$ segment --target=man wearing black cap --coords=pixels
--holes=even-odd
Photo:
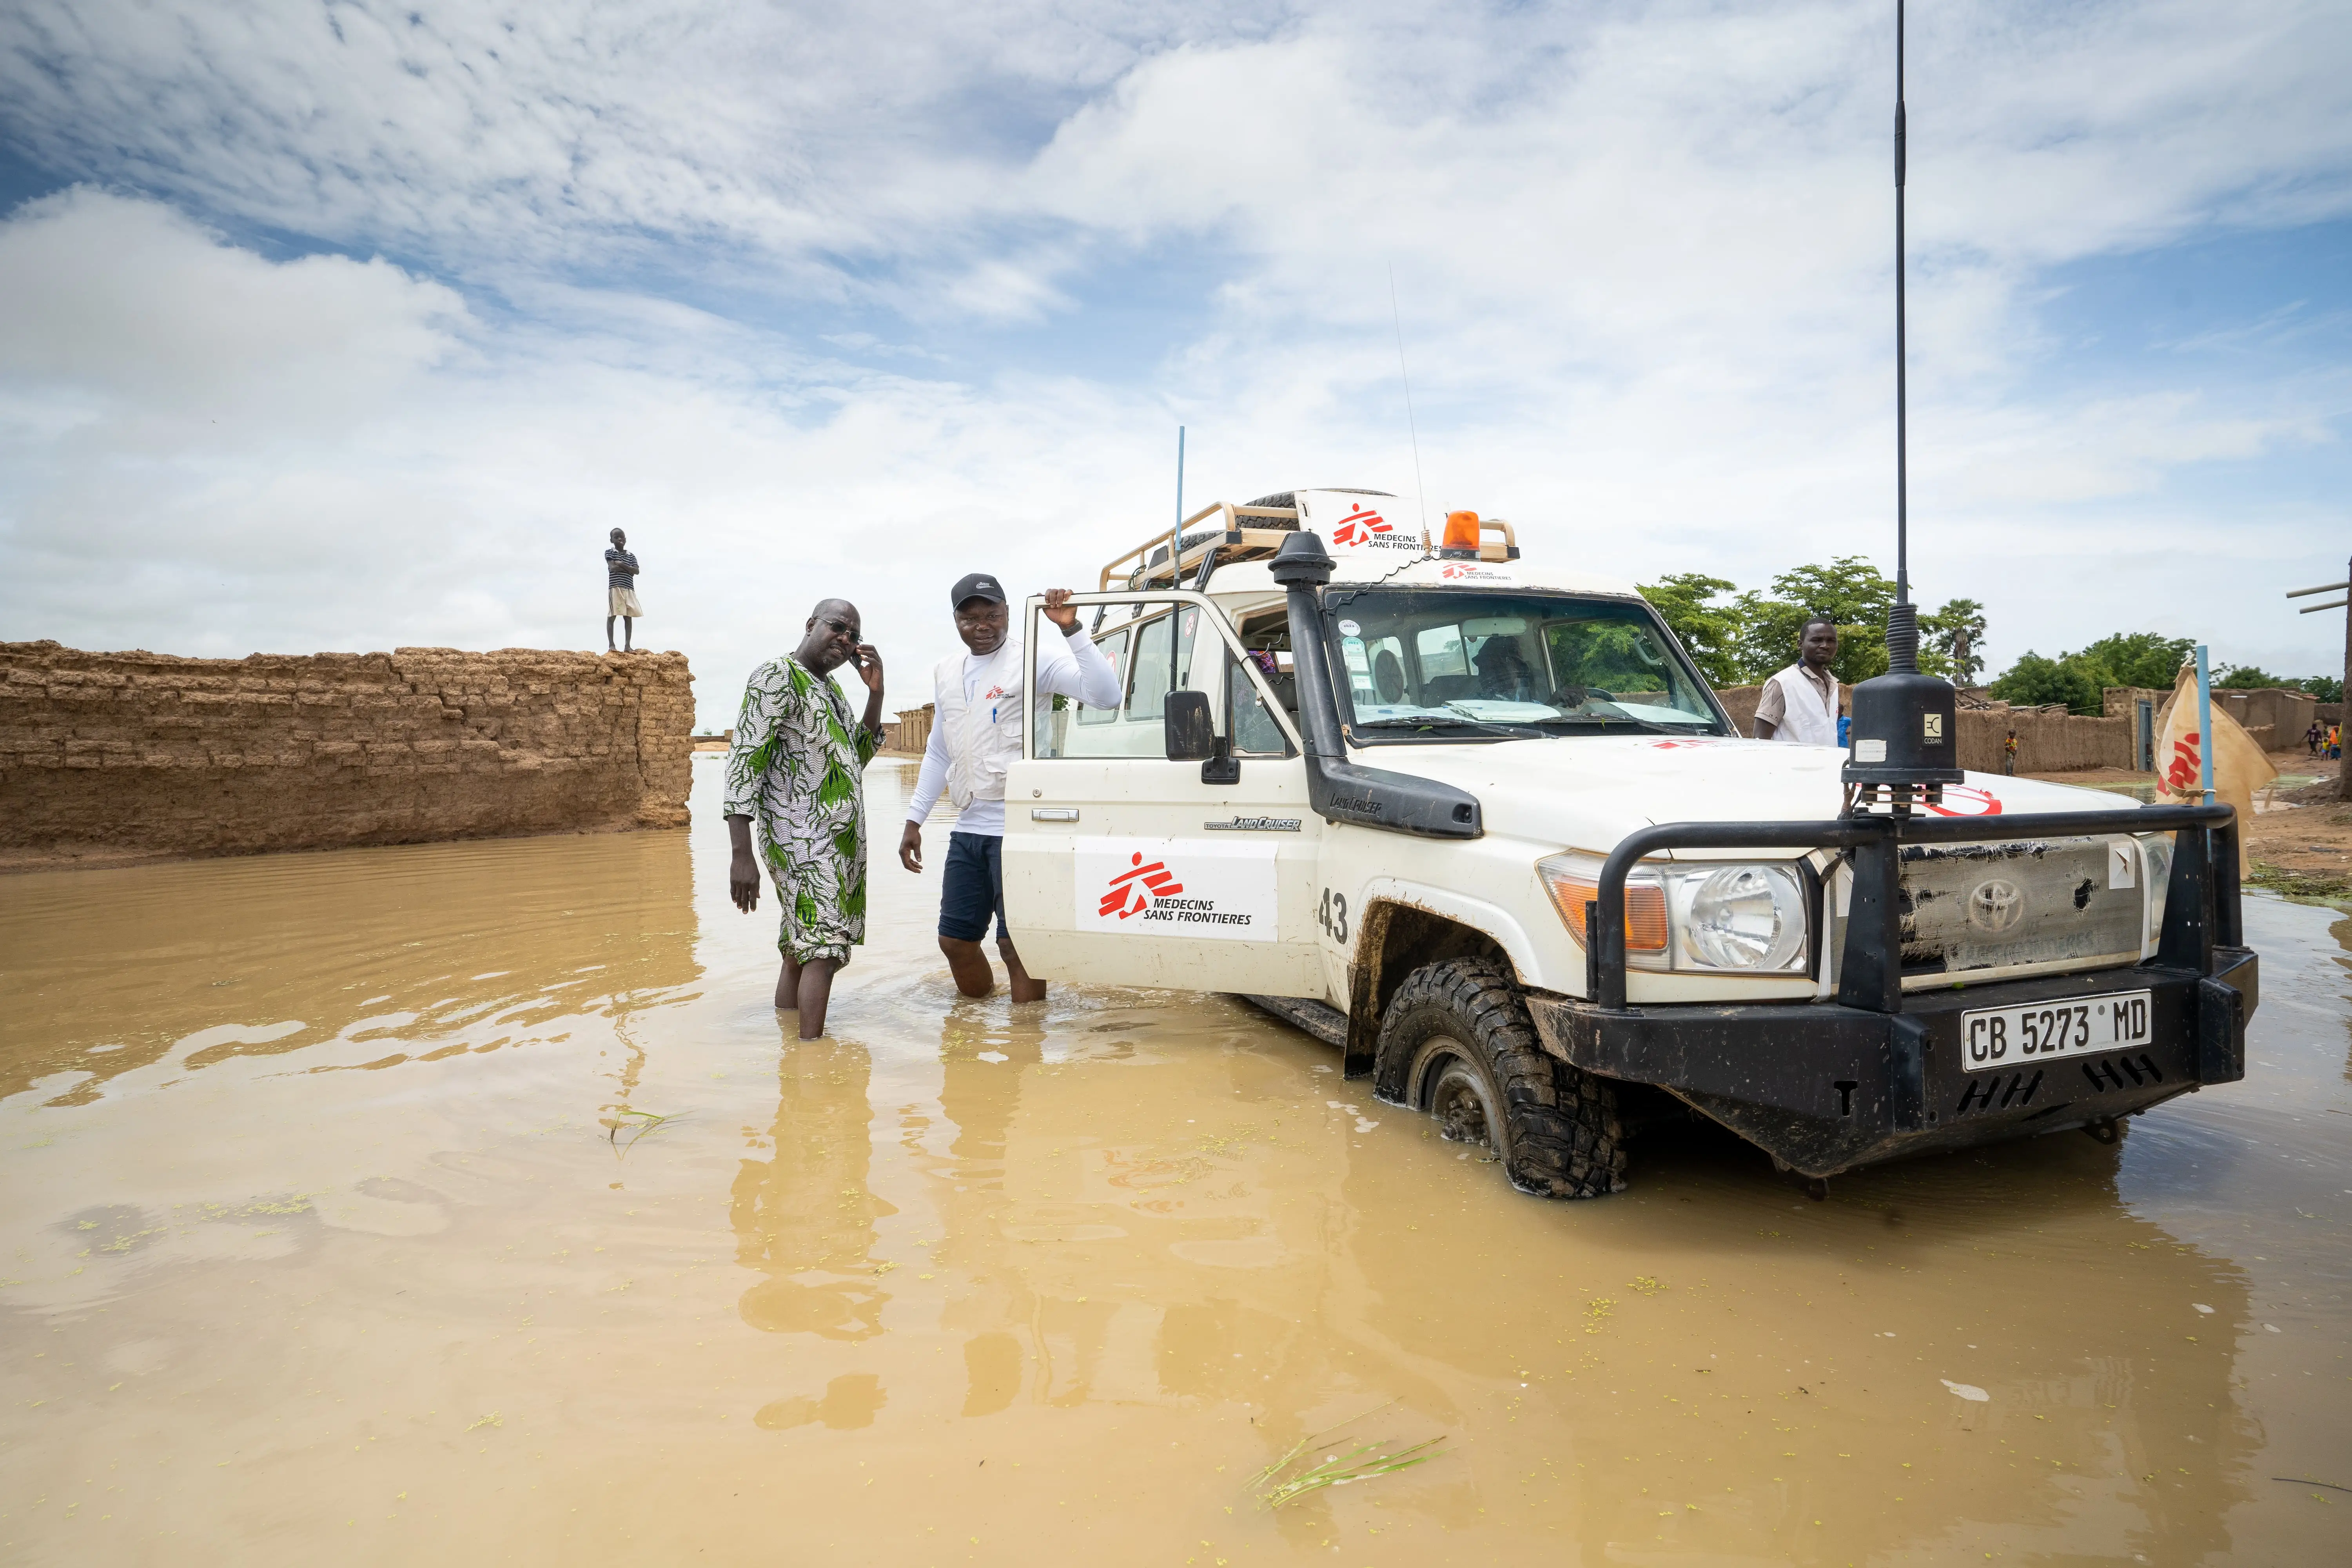
[[[950,599],[957,633],[969,652],[944,659],[934,668],[936,714],[899,847],[901,863],[918,874],[923,869],[920,826],[944,790],[959,809],[943,879],[940,943],[961,993],[980,997],[992,990],[993,975],[981,945],[992,915],[1014,1002],[1042,1001],[1046,984],[1029,976],[1020,962],[1003,919],[1002,850],[1005,825],[1004,786],[1009,763],[1020,756],[1029,707],[1060,695],[1096,708],[1117,708],[1121,695],[1118,676],[1081,626],[1066,588],[1047,591],[1045,614],[1063,634],[1037,650],[1034,694],[1024,694],[1023,641],[1008,635],[1010,616],[1005,593],[993,575],[971,573],[954,584]]]

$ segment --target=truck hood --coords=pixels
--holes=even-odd
[[[1351,761],[1454,784],[1480,797],[1486,832],[1603,853],[1630,832],[1652,825],[1676,822],[1826,820],[1836,816],[1843,800],[1839,776],[1843,750],[1734,738],[1642,735],[1580,736],[1476,744],[1384,745],[1351,751]],[[2130,800],[2113,792],[1971,772],[1963,784],[1947,787],[1940,815],[1964,816],[2123,806]]]

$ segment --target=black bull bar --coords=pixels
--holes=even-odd
[[[2259,1002],[2256,958],[2243,946],[2235,812],[2220,804],[1959,817],[1862,816],[1824,822],[1668,823],[1635,832],[1609,855],[1588,908],[1587,1000],[1532,996],[1529,1005],[1547,1047],[1574,1065],[1604,1076],[1658,1085],[1762,1147],[1785,1166],[1816,1177],[1898,1155],[2087,1125],[2095,1132],[2176,1094],[2243,1077],[2245,1020]],[[1901,857],[1905,845],[1978,843],[2172,830],[2174,851],[2156,956],[2135,965],[1992,983],[1959,983],[1906,996],[1902,987]],[[1836,849],[1850,857],[1853,882],[1833,1002],[1627,1005],[1626,876],[1650,854],[1685,849]],[[2153,1023],[2147,1046],[2022,1065],[2016,1072],[1969,1072],[1959,1039],[1961,1010],[2069,1001],[2122,989],[2149,991]],[[1810,880],[1809,919],[1827,922],[1826,887]],[[1826,933],[1817,928],[1809,949],[1820,963]]]

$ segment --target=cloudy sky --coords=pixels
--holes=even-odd
[[[923,700],[956,574],[989,568],[1023,589],[1080,582],[1173,510],[1175,427],[1189,426],[1189,500],[1319,484],[1416,489],[1398,360],[1402,324],[1429,505],[1509,516],[1533,551],[1636,578],[1701,569],[1754,587],[1790,564],[1859,552],[1892,569],[1891,3],[1835,0],[1460,5],[1055,0],[847,5],[11,0],[0,31],[0,637],[217,655],[411,645],[597,647],[604,531],[625,525],[645,561],[643,642],[693,656],[706,723],[724,724],[748,667],[789,645],[817,596],[853,596],[890,663],[893,707]],[[1948,3],[1916,6],[1910,47],[1914,576],[1927,605],[1963,594],[1989,605],[1992,666],[2129,629],[2206,637],[2219,658],[2301,674],[2339,668],[2341,620],[2293,615],[2280,591],[2342,576],[2352,526],[2352,12],[2337,0]]]

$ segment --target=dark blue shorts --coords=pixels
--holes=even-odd
[[[1009,940],[1003,915],[1002,837],[951,831],[943,876],[942,905],[938,932],[944,938],[978,942],[986,935],[990,916],[994,914],[998,941]]]

